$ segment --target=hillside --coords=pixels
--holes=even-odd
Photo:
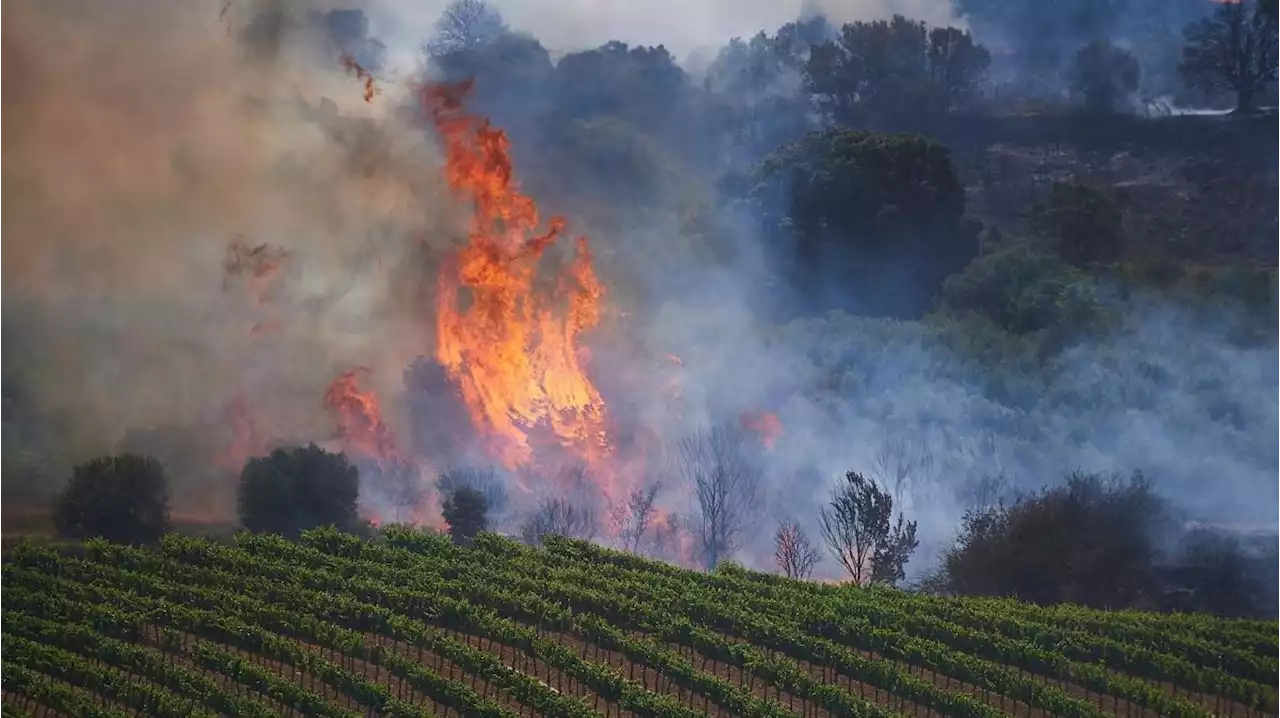
[[[5,714],[95,716],[138,715],[686,716],[1155,716],[1258,716],[1276,713],[1277,624],[1034,606],[1005,601],[954,599],[792,581],[728,566],[705,575],[583,543],[553,538],[542,550],[483,534],[475,549],[458,549],[441,537],[389,529],[377,542],[321,529],[294,543],[272,536],[241,536],[233,546],[173,535],[154,551],[96,542],[67,551],[29,542],[13,547],[4,566],[3,667]]]
[[[1122,204],[1129,255],[1139,257],[1162,256],[1189,262],[1275,266],[1276,202],[1276,119],[1274,115],[1242,118],[1180,116],[1151,119],[1131,117],[1092,118],[1076,114],[1027,117],[971,118],[937,132],[948,141],[967,186],[970,213],[987,225],[1020,237],[1026,234],[1032,205],[1042,199],[1053,181],[1083,182],[1110,188]]]

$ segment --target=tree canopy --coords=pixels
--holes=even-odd
[[[965,194],[946,147],[919,136],[832,129],[811,134],[772,153],[739,186],[760,214],[767,234],[781,253],[790,254],[795,263],[794,282],[822,302],[850,305],[860,313],[872,315],[912,316],[927,310],[944,278],[969,262],[977,253],[977,230],[964,219]]]
[[[57,499],[53,515],[54,526],[59,536],[78,539],[101,537],[116,542],[137,544],[157,542],[170,528],[168,488],[163,467],[159,461],[152,457],[126,453],[97,459],[75,467],[69,483]]]
[[[1188,85],[1203,89],[1227,89],[1236,94],[1236,110],[1242,112],[1252,109],[1256,95],[1277,78],[1278,41],[1277,32],[1277,0],[1237,0],[1229,2],[1219,2],[1212,16],[1188,25],[1184,31],[1186,40],[1180,69]]]
[[[242,525],[250,531],[278,533],[287,537],[296,537],[307,529],[328,525],[351,531],[358,524],[357,503],[359,492],[359,477],[357,469],[349,463],[345,455],[328,453],[313,443],[305,447],[275,449],[269,456],[250,459],[242,470],[238,494],[238,509]]]
[[[965,31],[950,27],[928,29],[926,24],[896,15],[889,21],[857,22],[842,26],[838,38],[814,47],[805,67],[808,89],[816,95],[825,111],[838,123],[855,126],[898,126],[912,118],[939,116],[964,107],[976,98],[977,85],[990,63],[990,54]]]

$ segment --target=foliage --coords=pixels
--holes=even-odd
[[[1125,239],[1122,209],[1116,198],[1104,188],[1088,184],[1056,182],[1051,185],[1047,199],[1032,208],[1032,228],[1037,235],[1049,241],[1063,260],[1078,267],[1110,263],[1116,261],[1124,251]]]
[[[905,565],[918,544],[916,537],[916,522],[904,522],[904,515],[899,511],[896,524],[892,524],[893,498],[874,481],[850,470],[832,491],[830,506],[821,510],[820,517],[821,532],[829,550],[850,574],[855,584],[884,583],[892,585],[903,578]]]
[[[977,253],[977,230],[963,219],[965,194],[946,147],[918,136],[881,134],[834,129],[813,133],[772,153],[747,178],[729,180],[727,189],[742,191],[761,216],[766,231],[782,252],[795,253],[793,282],[826,303],[840,302],[868,315],[914,316],[925,310],[945,277],[968,263]],[[838,297],[821,295],[827,289]]]
[[[1065,484],[1016,501],[1012,505],[968,512],[957,544],[947,552],[944,562],[950,590],[966,595],[1009,596],[1041,604],[1069,602],[1090,606],[1119,608],[1149,604],[1155,590],[1154,566],[1157,550],[1155,542],[1169,519],[1166,505],[1139,473],[1128,480],[1078,472],[1068,475]]]
[[[565,55],[556,65],[554,84],[558,109],[570,119],[589,119],[604,116],[616,117],[653,134],[662,134],[665,118],[680,104],[687,82],[686,75],[665,47],[630,47],[625,43],[613,41],[594,49]]]
[[[442,504],[443,517],[448,526],[450,537],[460,545],[471,545],[476,535],[488,528],[489,503],[485,494],[476,488],[466,485],[460,485],[449,490]]]
[[[356,509],[359,492],[359,477],[357,469],[349,463],[345,455],[328,453],[313,443],[305,447],[275,449],[269,456],[252,458],[246,464],[241,474],[238,492],[238,510],[242,525],[249,531],[278,533],[287,537],[297,537],[302,531],[316,526],[333,525],[342,528],[354,527],[358,521]]]
[[[162,464],[152,457],[126,453],[100,458],[75,467],[69,483],[57,498],[52,519],[59,537],[80,539],[99,537],[125,543],[149,543],[157,541],[169,530],[170,524],[167,481]]]
[[[1084,46],[1076,53],[1068,74],[1071,91],[1082,99],[1085,108],[1097,112],[1113,112],[1124,108],[1138,88],[1141,72],[1138,60],[1130,51],[1113,45],[1107,40],[1097,40]]]
[[[783,143],[793,141],[812,129],[808,98],[803,91],[804,67],[814,46],[828,41],[835,31],[823,16],[784,25],[772,37],[763,31],[747,40],[734,38],[720,50],[707,70],[705,88],[728,116],[732,145],[753,160]]]
[[[1238,537],[1207,527],[1196,527],[1182,537],[1177,554],[1159,568],[1163,585],[1167,587],[1160,601],[1160,608],[1184,611],[1194,611],[1233,617],[1266,616],[1274,608],[1276,556],[1274,544],[1258,556],[1251,556]]]
[[[1057,257],[1024,243],[1016,243],[978,258],[962,271],[946,279],[940,294],[940,307],[950,312],[975,314],[988,318],[1006,332],[1022,334],[1047,330],[1072,330],[1089,324],[1101,310],[1094,294],[1092,281]]]
[[[952,27],[928,29],[925,24],[896,15],[889,21],[856,22],[844,25],[837,39],[814,47],[805,67],[807,89],[818,97],[824,109],[837,123],[856,126],[897,125],[916,116],[937,117],[972,104],[977,95],[977,87],[991,61],[988,51],[974,42],[969,33]]]
[[[397,683],[457,714],[506,718],[526,708],[541,714],[581,718],[620,710],[653,718],[694,718],[711,702],[734,715],[774,718],[819,712],[858,718],[887,718],[910,710],[863,698],[867,686],[923,712],[970,718],[996,718],[1005,713],[979,696],[988,691],[1045,712],[1072,718],[1104,718],[1106,696],[1161,715],[1202,718],[1219,711],[1193,692],[1235,700],[1259,712],[1274,709],[1275,622],[1221,621],[1202,616],[1096,612],[1074,606],[1043,608],[1013,602],[932,598],[890,590],[827,586],[747,571],[727,561],[711,573],[692,572],[579,541],[551,538],[537,551],[486,533],[465,551],[436,536],[391,530],[381,542],[367,542],[330,530],[316,530],[293,543],[275,536],[243,535],[234,547],[172,536],[156,551],[92,542],[77,557],[25,545],[5,564],[5,690],[84,715],[108,715],[42,677],[50,675],[149,715],[186,715],[213,712],[259,717],[283,710],[344,718],[353,704],[394,715],[424,715],[427,707],[398,698]],[[780,705],[721,675],[737,670],[789,694],[789,705]],[[482,636],[511,651],[488,650],[458,636]],[[261,686],[261,693],[232,691],[227,680]],[[1088,700],[1070,694],[1062,682],[1094,692]],[[297,682],[284,665],[315,677]],[[550,670],[533,674],[525,657]],[[442,660],[462,672],[443,671]]]
[[[1236,93],[1236,111],[1243,112],[1252,109],[1256,96],[1277,78],[1278,41],[1276,0],[1239,0],[1230,2],[1219,2],[1212,16],[1188,25],[1184,31],[1186,42],[1179,68],[1187,84],[1192,87],[1209,90],[1226,89]]]

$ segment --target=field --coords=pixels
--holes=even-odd
[[[3,570],[3,703],[6,715],[459,716],[970,716],[1261,716],[1276,713],[1277,623],[1026,606],[1012,601],[938,598],[892,591],[796,582],[727,565],[711,574],[687,571],[584,543],[553,538],[540,550],[484,534],[473,549],[460,549],[438,536],[390,530],[377,542],[319,529],[295,543],[273,536],[241,536],[233,545],[173,534],[157,549],[140,549],[100,542],[57,548],[32,542],[11,546]]]

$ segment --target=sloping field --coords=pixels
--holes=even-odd
[[[73,552],[28,544],[14,547],[3,569],[2,651],[5,715],[470,716],[926,716],[1259,716],[1276,713],[1277,623],[1035,607],[1007,601],[941,599],[889,591],[795,582],[728,566],[712,574],[691,572],[578,542],[556,539],[539,551],[487,534],[474,549],[459,549],[440,537],[392,530],[375,543],[325,529],[294,543],[270,536],[244,536],[233,546],[173,535],[154,551],[95,542]]]

